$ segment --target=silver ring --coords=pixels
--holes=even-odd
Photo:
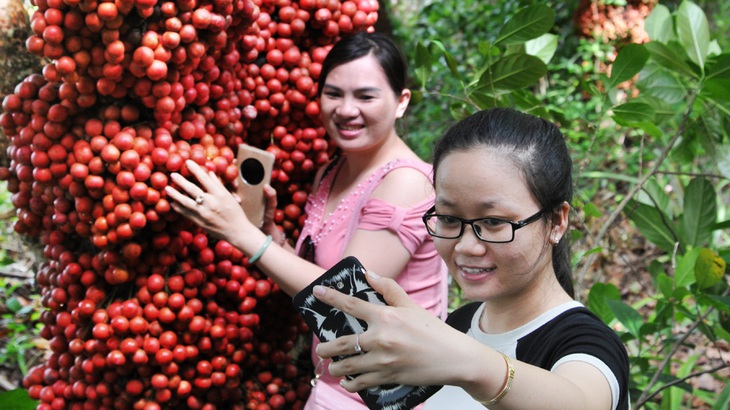
[[[363,352],[363,351],[359,343],[359,334],[357,334],[356,337],[356,342],[354,348],[356,354],[359,354]]]
[[[201,194],[197,196],[196,196],[194,200],[195,200],[196,205],[201,205],[203,203],[204,199],[203,195]]]

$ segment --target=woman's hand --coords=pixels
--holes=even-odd
[[[278,203],[276,190],[268,184],[265,184],[263,190],[265,201],[265,207],[262,226],[261,230],[267,234],[272,236],[275,242],[283,246],[284,234],[276,227],[275,216]]]
[[[234,244],[234,237],[242,236],[241,231],[248,227],[256,229],[249,221],[240,205],[240,201],[228,190],[214,173],[206,170],[192,160],[187,160],[186,167],[199,183],[200,187],[177,173],[173,173],[170,178],[179,187],[179,191],[171,186],[165,188],[166,195],[174,200],[171,204],[172,208],[179,213],[205,229],[214,236]],[[276,204],[274,199],[274,208]]]
[[[415,385],[430,385],[453,384],[459,370],[459,363],[469,363],[478,342],[449,326],[411,300],[402,288],[392,279],[381,277],[369,272],[368,281],[385,299],[389,306],[375,305],[324,287],[315,287],[314,294],[318,299],[368,323],[368,330],[358,336],[352,335],[344,336],[318,346],[316,352],[322,358],[355,354],[355,346],[358,342],[364,354],[353,356],[330,364],[329,371],[334,376],[360,374],[352,380],[343,379],[341,383],[346,390],[353,392],[388,383]],[[466,354],[467,360],[459,359],[460,354]]]

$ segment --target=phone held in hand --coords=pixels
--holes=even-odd
[[[321,285],[377,305],[386,305],[384,298],[369,285],[366,279],[366,270],[354,256],[348,256],[340,261],[300,292],[293,299],[293,305],[302,315],[309,328],[324,342],[333,340],[340,336],[364,333],[367,329],[367,323],[348,314],[317,299],[312,292],[315,285]],[[370,410],[402,410],[411,409],[424,401],[443,386],[417,386],[386,384],[357,392]],[[350,356],[337,356],[333,360],[338,361]]]
[[[275,159],[275,156],[270,152],[245,144],[241,144],[238,148],[236,163],[239,170],[239,175],[237,187],[237,192],[242,201],[241,205],[248,219],[256,226],[261,228],[265,210],[265,199],[263,191],[264,185],[270,182],[271,174]]]

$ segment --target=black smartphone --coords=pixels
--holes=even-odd
[[[348,314],[317,299],[312,293],[313,287],[318,284],[375,304],[386,305],[385,299],[366,282],[366,270],[357,258],[349,255],[340,261],[304,289],[294,296],[293,305],[302,315],[309,328],[316,334],[321,341],[330,341],[344,335],[359,334],[367,330],[367,323]],[[369,389],[359,391],[358,393],[370,410],[402,410],[411,409],[424,401],[443,386],[415,386],[391,384],[385,384]],[[334,357],[335,362],[352,355]]]

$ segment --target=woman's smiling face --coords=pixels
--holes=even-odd
[[[378,146],[389,137],[397,136],[394,128],[396,119],[402,117],[408,104],[410,93],[407,89],[399,96],[395,95],[379,62],[371,53],[365,56],[333,68],[327,76],[320,99],[322,121],[330,136],[339,147],[346,151],[363,151]]]
[[[516,297],[539,285],[544,275],[553,275],[548,241],[548,230],[542,218],[514,232],[514,241],[507,243],[489,243],[479,240],[470,226],[466,226],[461,237],[456,239],[433,238],[438,251],[446,262],[450,272],[468,299],[480,301]],[[521,172],[509,158],[506,151],[481,145],[464,150],[453,151],[444,157],[439,164],[435,182],[436,196],[436,213],[470,219],[491,217],[515,221],[524,220],[539,211],[540,207],[531,194]]]

